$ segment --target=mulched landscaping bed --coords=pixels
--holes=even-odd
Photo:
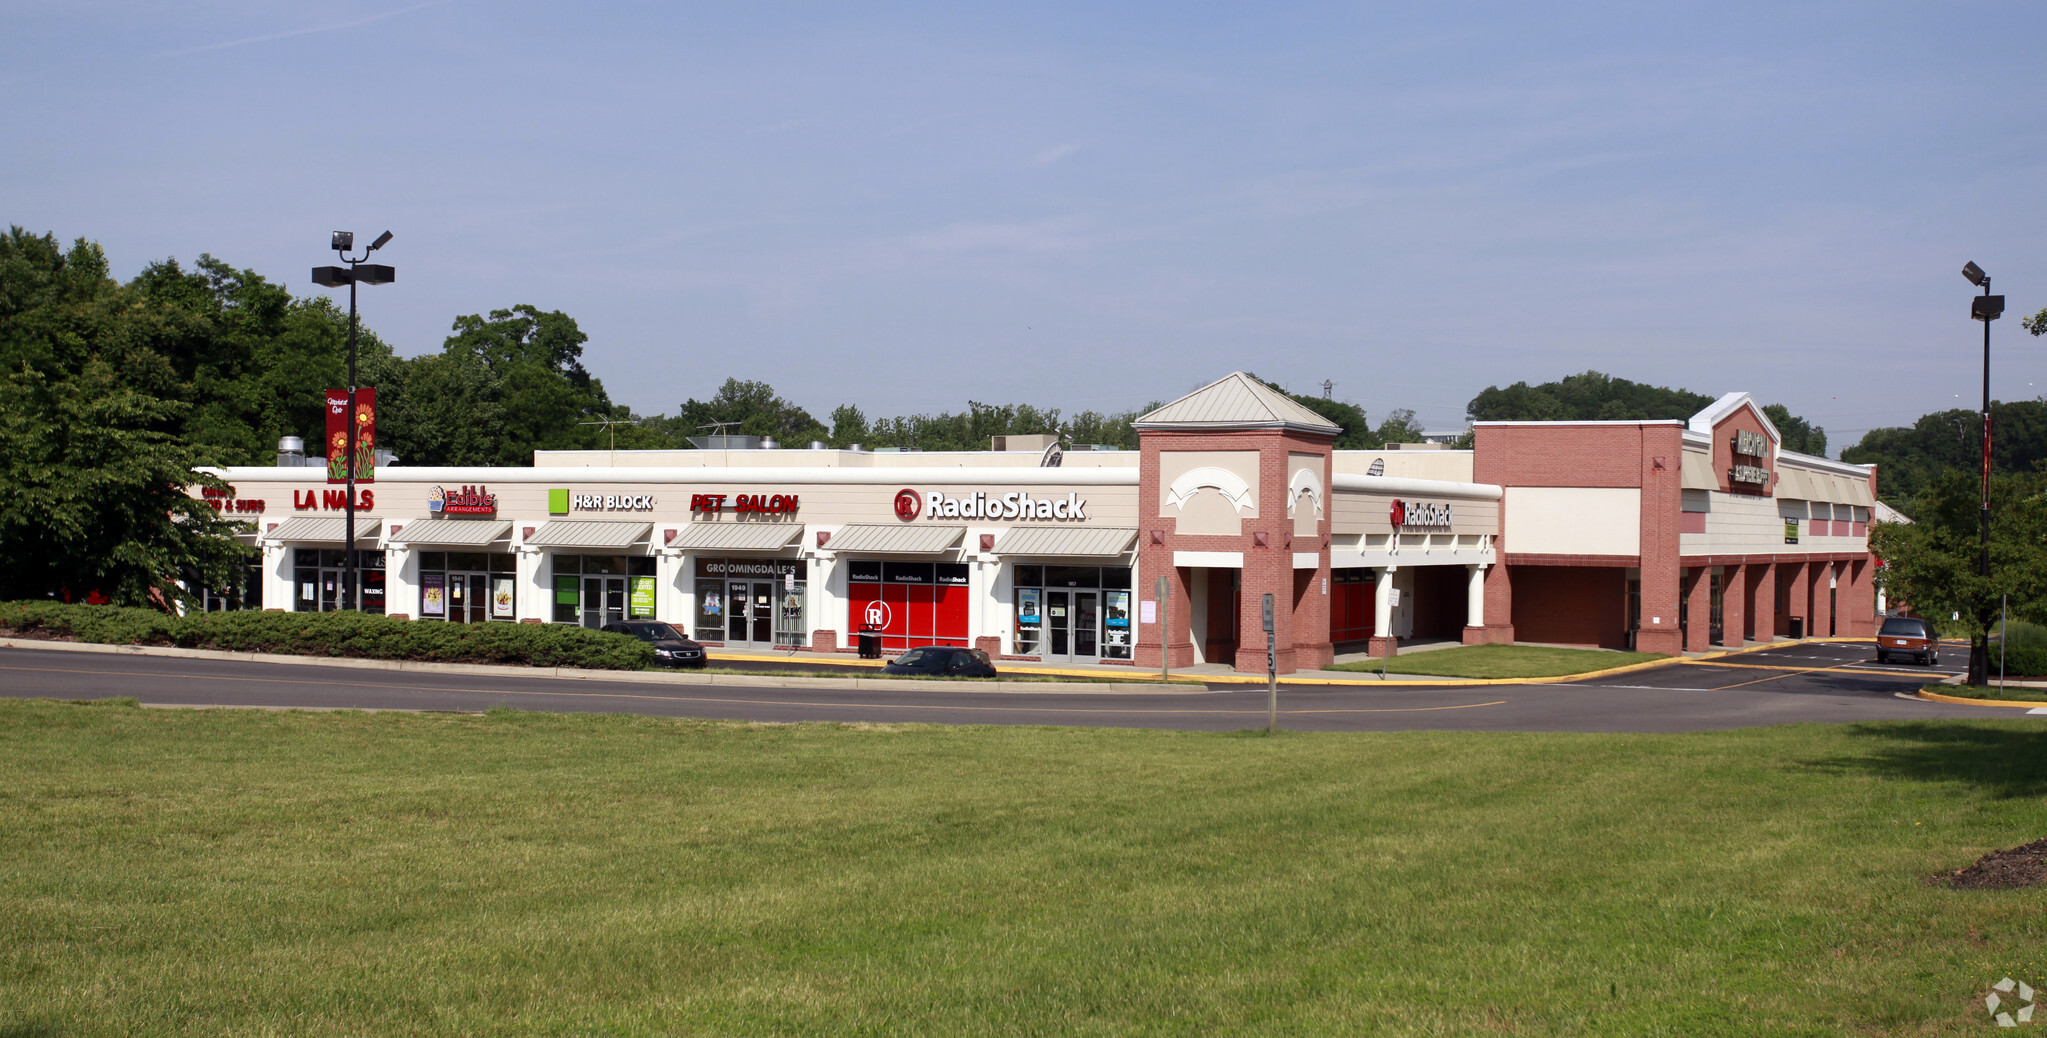
[[[2012,849],[1995,851],[1983,857],[1972,865],[1954,872],[1927,877],[1927,884],[1945,886],[1955,889],[2009,889],[2036,885],[2047,879],[2047,838]]]

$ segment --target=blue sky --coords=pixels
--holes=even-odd
[[[1654,4],[894,5],[127,2],[12,0],[0,15],[2,221],[102,242],[123,278],[153,259],[210,253],[303,291],[333,228],[398,234],[384,254],[400,280],[365,296],[366,320],[405,354],[437,350],[454,316],[524,303],[568,312],[591,337],[585,359],[618,401],[652,413],[713,392],[727,376],[765,380],[821,417],[843,401],[874,415],[960,409],[968,399],[1114,411],[1175,395],[1238,367],[1312,393],[1323,379],[1374,416],[1411,406],[1431,428],[1461,425],[1463,403],[1485,386],[1593,370],[1712,394],[1743,388],[1827,426],[1836,450],[1866,429],[1977,400],[1981,328],[1967,320],[1965,259],[1989,269],[2014,315],[1996,325],[1995,395],[2015,400],[2047,394],[2047,340],[2026,336],[2014,318],[2047,307],[2047,5],[2028,3]]]

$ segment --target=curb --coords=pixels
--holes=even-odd
[[[1189,694],[1216,693],[1206,685],[1266,685],[1266,677],[1240,674],[1189,675],[1187,683],[1101,681],[1098,672],[1032,668],[1022,674],[1095,678],[1088,682],[952,681],[928,679],[696,674],[690,684],[811,688],[1008,692],[1128,694]],[[579,680],[670,684],[686,673],[618,671],[319,657],[146,646],[0,638],[0,648],[42,649],[396,671],[460,674],[494,673]],[[1809,643],[1864,641],[1851,636],[1774,642],[1688,657],[1677,656],[1568,675],[1520,678],[1465,678],[1412,675],[1386,678],[1308,678],[1284,675],[1280,681],[1287,687],[1478,687],[1500,685],[1565,684]],[[869,661],[822,661],[747,654],[720,657],[720,661],[792,663],[871,669],[879,665]]]
[[[648,684],[675,684],[869,690],[979,691],[989,693],[1203,694],[1212,691],[1200,685],[1171,685],[1107,682],[954,681],[912,678],[844,677],[699,674],[687,671],[667,672],[619,671],[323,657],[164,647],[0,638],[0,649],[35,649],[113,655],[128,655],[353,669],[476,676],[482,674]]]
[[[2002,701],[1974,699],[1935,693],[1925,687],[1917,692],[1917,697],[1924,700],[1952,704],[1989,707],[2024,708],[2028,709],[2047,708],[2047,701]]]

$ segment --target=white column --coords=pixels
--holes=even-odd
[[[1468,570],[1467,609],[1467,627],[1484,627],[1484,591],[1486,567],[1482,565],[1469,565]]]
[[[1385,567],[1380,570],[1374,586],[1375,606],[1375,621],[1374,636],[1381,638],[1391,637],[1393,628],[1393,599],[1392,595],[1394,576],[1397,571],[1397,567]]]
[[[1011,654],[1014,628],[1010,570],[998,556],[977,560],[973,571],[975,584],[974,607],[978,614],[975,618],[974,629],[976,636],[992,636],[1000,639],[1000,654]]]
[[[693,592],[688,579],[693,567],[692,555],[687,552],[662,552],[657,554],[657,589],[656,618],[672,625],[688,636],[690,611],[693,604]]]
[[[386,615],[403,614],[415,620],[419,618],[419,569],[420,553],[408,547],[386,545],[386,590],[385,605]]]
[[[553,593],[546,553],[542,550],[519,548],[516,558],[516,573],[518,581],[517,610],[519,620],[551,621],[553,605]]]
[[[292,547],[266,543],[263,547],[263,609],[269,610],[292,611],[295,607],[297,590],[294,581]]]
[[[855,644],[849,631],[845,611],[843,568],[837,565],[836,558],[820,554],[814,554],[808,558],[807,579],[806,623],[810,631],[831,630],[836,632],[838,646],[843,648]]]

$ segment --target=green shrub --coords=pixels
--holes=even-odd
[[[0,603],[0,625],[19,634],[45,634],[104,644],[149,644],[248,652],[399,660],[632,670],[651,665],[652,648],[635,638],[566,625],[490,623],[469,625],[405,620],[355,612],[303,613],[248,611],[197,613],[179,617],[145,609],[29,601]]]
[[[2007,625],[2001,640],[1993,636],[1988,665],[1992,674],[1998,673],[2001,661],[2003,674],[2014,677],[2047,676],[2047,627],[2015,620]]]

